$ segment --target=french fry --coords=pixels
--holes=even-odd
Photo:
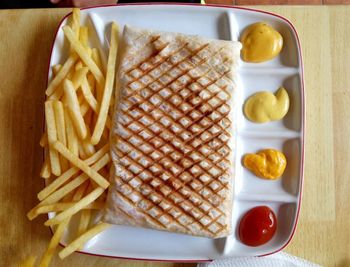
[[[97,66],[95,63],[88,54],[88,53],[84,47],[79,41],[74,34],[74,33],[71,28],[67,25],[62,28],[65,34],[71,45],[81,59],[90,70],[93,74],[97,82],[103,85],[105,81],[105,79],[101,71]]]
[[[80,141],[79,148],[79,159],[80,157],[83,161],[84,160],[88,157],[86,153],[85,152],[85,151],[81,142]]]
[[[90,142],[90,138],[87,138],[83,140],[82,141],[82,147],[87,157],[89,157],[95,153],[96,151],[94,147]],[[89,134],[88,134],[88,137],[91,135]]]
[[[88,73],[87,77],[88,83],[91,89],[92,94],[94,95],[95,93],[95,88],[96,84],[94,76],[90,73]]]
[[[70,116],[78,136],[82,139],[85,139],[87,135],[87,129],[84,121],[83,116],[81,113],[79,104],[77,96],[74,87],[73,83],[69,80],[67,78],[64,82],[64,90],[67,102],[68,109],[69,113]]]
[[[52,95],[57,88],[58,88],[61,83],[66,77],[68,73],[71,69],[75,63],[78,58],[78,56],[76,53],[72,53],[67,60],[63,65],[60,70],[50,83],[45,93],[48,96]]]
[[[86,191],[89,185],[90,181],[88,180],[86,181],[77,188],[75,192],[73,197],[73,201],[76,202],[82,198]]]
[[[80,13],[80,9],[78,8],[73,8],[72,15],[72,29],[75,34],[76,37],[79,38],[80,30],[80,22],[81,18]]]
[[[77,236],[79,236],[86,232],[89,226],[91,217],[91,209],[85,208],[81,211],[81,214],[80,219],[77,232]],[[103,207],[104,206],[99,207],[102,209]],[[101,203],[100,201],[99,203]],[[92,204],[94,204],[93,202]]]
[[[92,53],[92,49],[89,47],[87,47],[86,50],[89,57],[91,58]]]
[[[84,26],[80,26],[79,37],[79,41],[82,42],[80,43],[86,47],[84,48],[88,48],[88,28]]]
[[[59,176],[61,173],[61,169],[58,152],[51,148],[51,146],[57,139],[57,135],[53,105],[52,101],[46,101],[45,104],[45,114],[47,131],[49,146],[49,150],[50,162],[51,170],[54,175]]]
[[[79,60],[76,64],[75,66],[75,70],[78,70],[82,68],[83,67],[83,63]]]
[[[53,75],[56,76],[62,67],[62,65],[61,64],[57,64],[53,66],[52,69]]]
[[[58,140],[64,144],[65,146],[67,143],[67,142],[65,130],[65,126],[64,109],[61,101],[53,101],[53,107],[55,115],[55,118],[57,133]]]
[[[39,192],[37,196],[40,201],[44,200],[47,197],[65,183],[72,177],[80,171],[77,167],[73,167],[68,170],[58,177],[51,183]],[[90,157],[84,161],[86,164],[91,165],[98,161],[100,159],[105,155],[108,153],[108,145],[106,145],[103,147],[98,151]]]
[[[100,140],[104,130],[108,114],[109,106],[113,90],[113,86],[115,77],[115,69],[116,59],[118,47],[118,42],[119,30],[117,24],[113,22],[112,25],[110,47],[107,65],[106,81],[104,90],[102,100],[100,107],[98,118],[92,135],[91,142],[95,146]]]
[[[67,142],[68,148],[74,155],[78,156],[78,139],[75,132],[74,127],[67,110],[65,108],[65,112],[66,130]]]
[[[83,81],[87,74],[89,70],[87,67],[82,67],[77,70],[76,70],[72,76],[72,80],[71,80],[73,84],[75,90],[76,90],[82,85]]]
[[[84,100],[83,103],[80,108],[82,116],[85,116],[88,111],[90,108],[89,104]]]
[[[59,255],[60,258],[63,259],[68,256],[81,247],[89,240],[96,235],[110,227],[112,225],[105,223],[100,223],[90,229],[82,235],[80,236],[71,243],[60,252]]]
[[[63,106],[61,101],[53,101],[53,107],[55,116],[55,120],[57,132],[57,139],[61,142],[66,146],[67,144],[65,128],[65,124],[64,111]],[[61,156],[60,157],[60,162],[62,171],[66,171],[69,167],[69,164],[67,160]]]
[[[39,192],[37,196],[40,201],[44,200],[47,197],[62,185],[66,182],[72,177],[79,172],[79,169],[75,167],[72,167],[66,171],[60,176],[57,178],[51,183]]]
[[[96,64],[99,68],[99,69],[103,70],[103,68],[100,56],[98,50],[95,48],[93,48],[92,51],[92,58]],[[98,103],[101,103],[103,94],[104,87],[101,85],[97,83],[96,84],[95,96]]]
[[[39,266],[40,267],[45,267],[49,266],[50,263],[58,245],[62,237],[65,230],[69,223],[69,218],[67,218],[67,219],[60,223],[57,228],[53,235],[47,248],[43,256],[40,261]]]
[[[91,210],[85,208],[85,209],[81,211],[80,219],[77,232],[77,236],[79,236],[83,234],[88,228],[91,216]],[[93,188],[92,184],[93,183],[89,182],[89,185],[87,189],[87,193],[91,192],[91,191]],[[90,205],[94,204],[95,203],[91,203]]]
[[[73,206],[76,202],[57,202],[59,203],[50,204],[38,207],[36,211],[37,214],[43,214],[51,212],[57,212],[65,210]],[[102,202],[94,202],[84,207],[84,211],[85,209],[87,210],[102,209],[104,205],[104,203]],[[78,190],[81,188],[83,188],[83,190],[87,189],[83,187],[79,187]],[[79,200],[81,197],[80,195],[80,197]]]
[[[99,108],[97,101],[93,95],[92,92],[91,88],[88,81],[86,77],[84,77],[84,78],[81,85],[82,92],[84,97],[86,101],[93,110],[97,113]]]
[[[85,207],[95,200],[104,192],[104,188],[99,187],[95,189],[90,193],[84,197],[71,207],[65,210],[54,217],[48,220],[43,224],[46,226],[50,226],[58,224],[62,222],[66,219],[72,216]]]
[[[61,142],[57,141],[53,144],[53,148],[55,149],[68,160],[85,173],[100,186],[105,189],[109,186],[109,182],[103,177],[93,169],[90,167],[83,161],[70,152]]]
[[[51,175],[51,170],[49,154],[48,148],[45,149],[44,158],[45,156],[44,162],[42,166],[42,168],[40,172],[40,177],[45,178],[43,179],[48,179]]]

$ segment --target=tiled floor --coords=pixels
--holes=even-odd
[[[206,0],[207,5],[208,4],[213,4],[234,5],[313,5],[332,4],[350,4],[350,0]]]

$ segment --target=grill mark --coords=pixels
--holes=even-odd
[[[128,155],[121,151],[122,156],[127,158],[135,165],[142,170],[138,173],[141,173],[146,170],[153,174],[154,177],[159,179],[164,186],[164,181],[161,177],[150,170],[150,167],[144,167],[137,161],[140,157],[135,160]],[[185,183],[180,179],[176,178],[176,176],[167,170],[165,166],[159,162],[158,164],[162,167],[162,171],[171,177],[167,181],[171,179],[180,182],[181,186],[178,188],[183,188],[187,183]],[[190,191],[196,194],[201,200],[200,206],[203,202],[203,200],[207,201],[211,206],[216,207],[218,206],[211,203],[200,194],[190,187],[189,186]],[[139,153],[143,155],[145,153],[140,150],[126,139],[122,137],[119,138],[122,140]],[[179,191],[177,188],[176,190],[170,180],[166,185],[170,186],[171,191],[170,195]],[[198,220],[194,216],[187,212],[181,207],[179,207],[184,213],[196,220]],[[205,216],[209,214],[207,212],[192,202],[190,202],[203,212]],[[159,190],[156,191],[161,193],[160,194],[164,196],[167,200],[176,205],[173,201],[166,196]],[[210,188],[206,188],[212,193],[216,194],[217,193]],[[190,199],[186,196],[185,196],[180,193],[184,200]],[[134,174],[142,181],[144,180],[139,177],[139,174]],[[157,150],[151,143],[150,145],[156,150]],[[121,166],[126,167],[121,162],[120,164]],[[141,135],[141,137],[144,141],[148,142],[146,139],[145,141]],[[154,159],[148,158],[149,159],[154,162]],[[221,196],[217,197],[223,200]],[[152,186],[153,190],[156,188]],[[121,150],[117,148],[119,151]],[[178,203],[182,203],[182,201]]]
[[[137,78],[125,85],[127,87],[129,87],[131,83],[132,83],[141,79],[142,78],[161,64],[166,61],[172,56],[180,51],[184,48],[187,47],[188,43],[186,43],[186,44],[172,54],[167,57],[163,58],[164,60],[154,66],[152,69],[145,71],[143,75],[138,78]],[[209,45],[210,44],[206,44],[196,50],[192,51],[190,49],[190,55],[186,57],[185,57],[180,61],[174,64],[170,63],[172,64],[172,67],[167,71],[170,71],[174,69],[182,63],[190,58],[194,57],[195,56]],[[165,85],[161,83],[163,86],[159,91],[163,89],[177,79],[182,76],[188,74],[188,73],[191,69],[189,70],[184,72],[174,78],[169,82]],[[160,82],[159,79],[161,77],[165,74],[163,72],[163,75],[156,79],[151,82]],[[147,87],[149,84],[146,85],[142,83],[143,85],[144,86],[136,90],[141,90]],[[198,65],[202,64],[203,62],[202,60]],[[191,61],[192,66],[194,65]],[[206,61],[207,60],[203,61],[206,62]]]
[[[162,184],[157,187],[155,187],[146,183],[144,183],[142,179],[137,175],[136,175],[142,182],[143,185],[147,185],[151,187],[152,187],[152,192],[156,192],[157,194],[162,195],[165,199],[166,200],[172,204],[184,214],[188,216],[196,221],[198,220],[191,214],[185,210],[179,205],[189,198],[187,198],[181,194],[180,193],[181,197],[185,200],[180,201],[176,203],[171,199],[167,196],[169,196],[174,193],[173,190],[166,196],[161,192],[159,188],[163,185],[164,185],[164,181],[160,178],[156,176],[160,181],[161,183]],[[164,212],[161,214],[166,214],[172,217],[177,223],[178,224],[185,228],[189,231],[192,231],[186,226],[188,225],[184,225],[177,219],[182,216],[180,214],[177,218],[168,213],[164,213],[172,209],[171,207],[169,210],[165,210],[161,207],[157,206],[157,203],[153,202],[151,198],[149,196],[153,193],[151,193],[147,195],[146,196],[140,193],[136,190],[130,185],[121,179],[119,178],[123,183],[129,185],[132,189],[133,191],[138,193],[148,200],[155,206],[162,210]],[[206,215],[210,216],[204,211],[203,212],[204,214],[201,218]],[[127,170],[127,167],[120,164],[123,168]],[[203,226],[201,230],[204,230],[209,231]],[[145,214],[145,212],[141,209],[140,208],[141,213]],[[147,212],[150,211],[153,207],[149,209],[148,208]],[[128,199],[130,203],[135,204],[130,200]],[[161,215],[160,214],[157,218],[161,217]],[[200,209],[200,208],[196,206],[196,208]],[[133,161],[134,162],[135,161],[131,159],[131,161]],[[149,217],[150,215],[146,213]],[[165,225],[164,228],[166,228]],[[199,223],[202,225],[200,222]]]

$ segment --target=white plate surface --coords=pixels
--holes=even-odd
[[[189,5],[158,5],[134,5],[99,7],[82,10],[82,23],[90,27],[91,45],[99,48],[106,63],[106,53],[108,45],[110,22],[116,20],[122,28],[125,24],[158,30],[195,34],[205,37],[227,40],[237,40],[245,27],[256,22],[265,21],[277,29],[283,36],[284,46],[280,55],[274,59],[265,63],[255,64],[241,62],[239,73],[241,87],[238,98],[236,169],[233,216],[233,234],[226,238],[212,239],[125,226],[115,226],[96,236],[85,245],[82,252],[90,254],[127,258],[180,261],[199,261],[234,256],[264,255],[276,252],[288,244],[295,229],[299,210],[303,175],[304,141],[304,96],[303,73],[299,41],[294,27],[285,19],[279,16],[260,11],[231,7],[221,7]],[[291,107],[284,120],[262,124],[255,124],[248,121],[242,113],[242,107],[245,99],[255,92],[263,90],[274,92],[282,85],[286,88],[291,99]],[[277,231],[273,239],[266,244],[258,247],[249,247],[241,243],[237,233],[239,221],[243,214],[251,208],[260,205],[267,205],[275,212],[278,222]],[[281,179],[270,181],[259,179],[241,165],[242,156],[246,153],[251,153],[264,148],[273,148],[283,151],[287,158],[288,165]],[[52,51],[50,66],[63,62],[67,55],[62,51],[68,51],[62,28],[68,22],[66,17],[59,27]],[[70,241],[74,232],[74,224],[65,235],[63,245]],[[49,80],[53,74],[49,69]]]

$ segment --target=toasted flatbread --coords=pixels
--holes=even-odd
[[[197,36],[138,29],[126,26],[123,33],[124,49],[120,59],[117,86],[117,95],[112,132],[110,137],[113,168],[104,221],[111,223],[144,227],[167,231],[214,238],[226,236],[231,233],[231,221],[233,205],[234,164],[235,122],[233,114],[234,109],[237,69],[241,44],[236,42],[205,39]]]

